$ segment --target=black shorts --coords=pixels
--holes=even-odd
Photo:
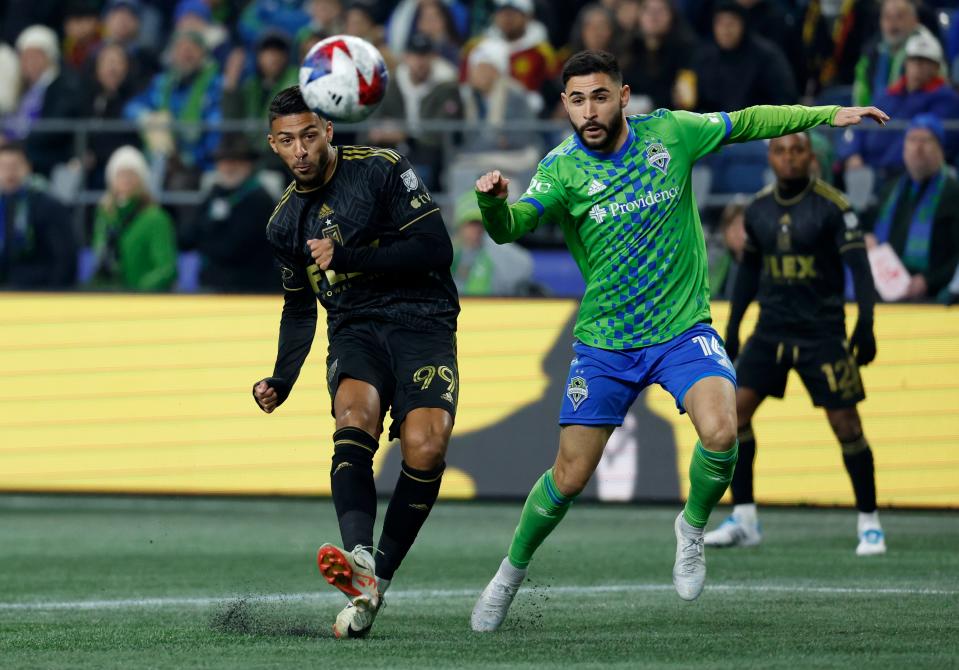
[[[791,340],[754,333],[745,345],[736,363],[738,387],[754,389],[761,397],[769,396],[783,398],[790,369],[796,370],[810,395],[815,406],[833,409],[852,407],[866,398],[857,364],[849,351],[845,340],[836,336],[813,340]]]
[[[417,331],[381,321],[364,320],[350,322],[341,326],[329,343],[327,362],[327,382],[331,400],[335,400],[338,385],[343,378],[351,378],[369,383],[376,388],[380,397],[381,407],[380,424],[389,408],[392,421],[389,434],[391,440],[399,437],[401,425],[411,410],[419,408],[440,408],[446,410],[455,419],[459,386],[455,331]]]

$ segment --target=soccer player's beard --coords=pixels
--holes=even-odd
[[[608,125],[595,121],[590,121],[584,124],[580,127],[576,127],[571,120],[571,124],[578,137],[583,145],[590,150],[602,153],[608,153],[612,152],[623,128],[624,118],[622,113],[617,113]],[[599,128],[605,131],[606,135],[602,140],[598,142],[589,140],[584,136],[585,131],[590,128]]]
[[[319,156],[314,173],[310,177],[303,179],[298,178],[293,168],[301,163],[294,163],[291,169],[298,189],[302,190],[316,188],[323,185],[327,169],[330,163],[335,158],[335,150],[330,150],[333,148],[328,146]]]

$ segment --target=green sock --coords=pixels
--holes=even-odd
[[[698,528],[704,528],[712,510],[722,497],[731,481],[738,455],[738,441],[727,452],[713,452],[705,449],[698,440],[690,463],[689,476],[690,486],[687,501],[683,512],[687,523]]]
[[[509,561],[515,568],[527,568],[534,552],[564,517],[573,499],[565,497],[558,491],[551,469],[544,473],[533,487],[526,501],[508,553]]]

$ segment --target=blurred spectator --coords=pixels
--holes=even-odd
[[[310,16],[309,23],[298,28],[295,34],[295,42],[297,53],[301,50],[303,43],[309,39],[312,35],[321,34],[328,36],[341,33],[343,29],[343,5],[341,0],[308,0],[305,6]]]
[[[202,288],[220,292],[257,292],[272,293],[276,287],[271,250],[264,242],[264,228],[275,206],[275,201],[263,187],[254,172],[254,162],[258,157],[244,135],[225,135],[216,152],[216,181],[191,221],[181,229],[180,245],[183,250],[197,250],[201,257],[199,281]]]
[[[229,38],[229,33],[225,26],[214,22],[212,11],[205,0],[179,0],[174,13],[174,33],[194,33],[202,35],[205,47],[209,55],[221,65],[225,63],[232,50]]]
[[[133,88],[130,79],[128,54],[121,45],[107,43],[98,51],[95,63],[95,78],[89,89],[92,94],[92,101],[87,113],[91,119],[106,120],[119,120],[123,118],[123,111],[127,101],[131,96]],[[135,132],[91,132],[88,141],[88,153],[84,162],[88,175],[88,187],[97,190],[103,189],[105,185],[104,169],[108,160],[118,148],[127,144],[139,144],[139,138]]]
[[[908,120],[919,114],[932,114],[941,119],[959,118],[959,96],[940,72],[943,67],[943,52],[937,40],[926,32],[918,32],[908,39],[904,50],[906,58],[903,76],[885,91],[875,96],[874,103],[894,119]],[[903,164],[903,132],[890,130],[882,131],[857,130],[846,134],[847,139],[840,148],[840,155],[844,158],[847,170],[858,168],[866,164],[887,174],[901,171]],[[956,156],[958,133],[949,133],[944,146],[947,160]]]
[[[277,30],[291,36],[296,35],[301,28],[310,24],[312,18],[304,9],[304,0],[252,0],[242,12],[237,28],[240,36],[246,46],[252,48],[263,33],[268,30]]]
[[[455,234],[453,238],[454,255],[451,270],[456,285],[461,295],[487,296],[512,296],[528,294],[533,271],[533,261],[530,253],[517,244],[498,245],[487,235],[483,226],[481,213],[474,192],[467,192],[457,202],[454,217]]]
[[[746,23],[744,7],[731,0],[723,0],[716,8],[713,19],[714,42],[698,47],[692,64],[696,75],[696,108],[705,111],[736,110],[758,104],[794,104],[798,97],[793,77],[785,58],[777,46],[753,34]]]
[[[17,144],[0,145],[0,286],[12,289],[46,289],[65,288],[74,284],[76,276],[77,242],[70,224],[70,213],[60,202],[46,193],[31,181],[31,169],[23,148]]]
[[[298,80],[298,66],[291,62],[291,41],[284,33],[277,31],[266,31],[257,42],[255,53],[255,70],[240,82],[240,71],[236,68],[227,67],[223,77],[222,113],[225,118],[234,119],[253,119],[263,123],[267,115],[270,102],[280,90],[296,84]],[[260,140],[255,146],[262,146],[262,156],[268,151],[268,145],[263,141],[264,131],[253,133]]]
[[[465,120],[475,125],[463,134],[461,148],[467,151],[480,151],[524,148],[530,144],[530,133],[526,130],[508,129],[508,122],[535,120],[535,115],[529,104],[525,90],[509,75],[509,56],[506,44],[485,38],[471,50],[467,59],[466,81],[461,85],[451,82],[439,85],[424,99],[421,110],[423,119]],[[437,142],[436,138],[424,139],[432,143]]]
[[[610,10],[597,3],[591,3],[584,6],[577,15],[574,21],[569,40],[569,55],[585,50],[600,50],[612,53],[622,62],[624,54],[623,50],[624,34],[618,29],[614,15]]]
[[[438,54],[453,64],[458,64],[463,33],[467,28],[469,10],[455,0],[400,0],[390,17],[388,24],[387,40],[393,51],[403,50],[413,34],[422,33],[431,39]]]
[[[630,49],[623,68],[624,82],[629,84],[633,92],[631,98],[631,112],[648,112],[657,108],[691,108],[695,103],[696,90],[694,73],[689,69],[694,48],[693,37],[683,19],[677,12],[671,0],[644,0],[639,16],[641,32]]]
[[[104,41],[122,46],[126,52],[129,60],[129,78],[131,89],[135,92],[139,92],[145,88],[154,75],[159,72],[160,67],[156,54],[148,47],[140,42],[141,20],[142,9],[140,0],[109,0],[103,10],[102,29]]]
[[[31,132],[35,121],[43,119],[68,119],[82,117],[84,108],[83,95],[76,77],[60,69],[58,40],[54,31],[45,26],[36,25],[25,29],[17,39],[16,46],[19,56],[23,90],[17,109],[5,119],[5,133],[8,139],[24,141],[27,153],[34,170],[42,175],[49,175],[53,167],[68,160],[72,154],[72,134],[63,132]]]
[[[173,224],[169,215],[153,201],[148,189],[149,171],[144,155],[135,148],[127,146],[119,149],[111,156],[106,169],[107,192],[97,208],[93,234],[94,272],[91,287],[141,291],[165,291],[171,288],[176,278],[177,256]]]
[[[405,119],[414,132],[419,130],[423,100],[440,84],[456,81],[457,75],[455,68],[444,59],[437,56],[434,43],[424,34],[414,34],[407,45],[403,61],[396,69],[396,86],[402,95]]]
[[[907,173],[888,183],[882,192],[878,206],[865,218],[872,232],[866,236],[867,246],[888,242],[912,276],[905,300],[932,299],[946,289],[959,263],[959,183],[946,167],[942,148],[944,133],[941,122],[934,116],[924,113],[911,121],[903,146],[903,158]]]
[[[180,188],[197,185],[200,172],[212,167],[212,153],[218,141],[218,133],[192,125],[172,130],[162,125],[174,120],[183,124],[218,123],[222,117],[220,108],[222,84],[217,64],[208,57],[203,36],[195,32],[178,32],[172,37],[170,67],[155,77],[147,90],[129,102],[124,109],[125,117],[139,121],[145,130],[145,143],[152,157],[168,158],[173,164],[168,173],[181,178]]]
[[[744,15],[746,23],[753,35],[758,35],[768,42],[776,46],[785,57],[799,94],[804,94],[808,76],[800,26],[791,11],[786,9],[787,4],[776,0],[735,0],[745,11]]]
[[[875,95],[891,86],[902,76],[905,58],[905,46],[909,37],[916,33],[923,33],[934,39],[933,34],[920,24],[916,5],[910,0],[882,0],[880,14],[880,32],[867,47],[857,63],[853,93],[853,105],[864,106],[872,104]]]
[[[0,117],[6,116],[16,109],[19,97],[21,81],[19,61],[16,52],[7,44],[0,41]]]
[[[88,66],[101,41],[101,34],[99,2],[95,0],[71,0],[66,3],[63,21],[63,64],[77,72],[83,72]]]
[[[726,205],[720,216],[718,231],[718,240],[711,239],[709,247],[709,275],[711,299],[730,300],[745,247],[746,237],[744,215],[746,204],[742,201],[736,200]]]
[[[875,0],[852,0],[841,2],[826,0],[811,0],[807,3],[803,20],[802,35],[809,74],[816,79],[814,92],[830,86],[850,85],[854,82],[856,64],[867,43],[872,37],[878,21],[878,5]]]
[[[533,0],[493,0],[495,10],[494,23],[473,48],[478,48],[482,45],[493,44],[498,48],[505,48],[509,58],[509,75],[520,83],[528,92],[529,105],[534,113],[539,113],[544,107],[542,92],[544,85],[555,76],[557,65],[556,55],[548,41],[545,27],[533,18]]]
[[[380,22],[382,10],[377,0],[350,0],[347,5],[344,21],[344,33],[363,38],[375,46],[381,53],[390,71],[393,72],[397,61],[385,40],[385,31],[383,26]]]
[[[641,18],[643,0],[604,0],[601,4],[606,8],[614,13],[618,29],[627,39],[638,37],[641,30]]]

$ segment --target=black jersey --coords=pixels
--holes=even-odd
[[[844,301],[845,278],[841,254],[852,247],[864,247],[863,235],[855,213],[840,192],[819,179],[812,179],[807,188],[791,199],[781,199],[774,185],[761,190],[745,211],[746,253],[761,256],[761,270],[758,297],[760,312],[757,332],[788,337],[845,336]]]
[[[349,319],[378,319],[420,330],[455,330],[459,306],[457,293],[449,269],[394,272],[350,272],[322,271],[313,261],[306,240],[329,238],[353,252],[359,248],[386,248],[422,229],[443,226],[440,211],[406,159],[391,150],[370,147],[338,146],[337,164],[329,181],[321,187],[300,191],[294,183],[289,186],[277,206],[267,226],[267,237],[272,246],[286,291],[312,290],[326,310],[329,336]],[[451,254],[451,243],[444,228],[436,243],[446,248],[437,250],[437,254]],[[338,255],[334,250],[334,267]]]

